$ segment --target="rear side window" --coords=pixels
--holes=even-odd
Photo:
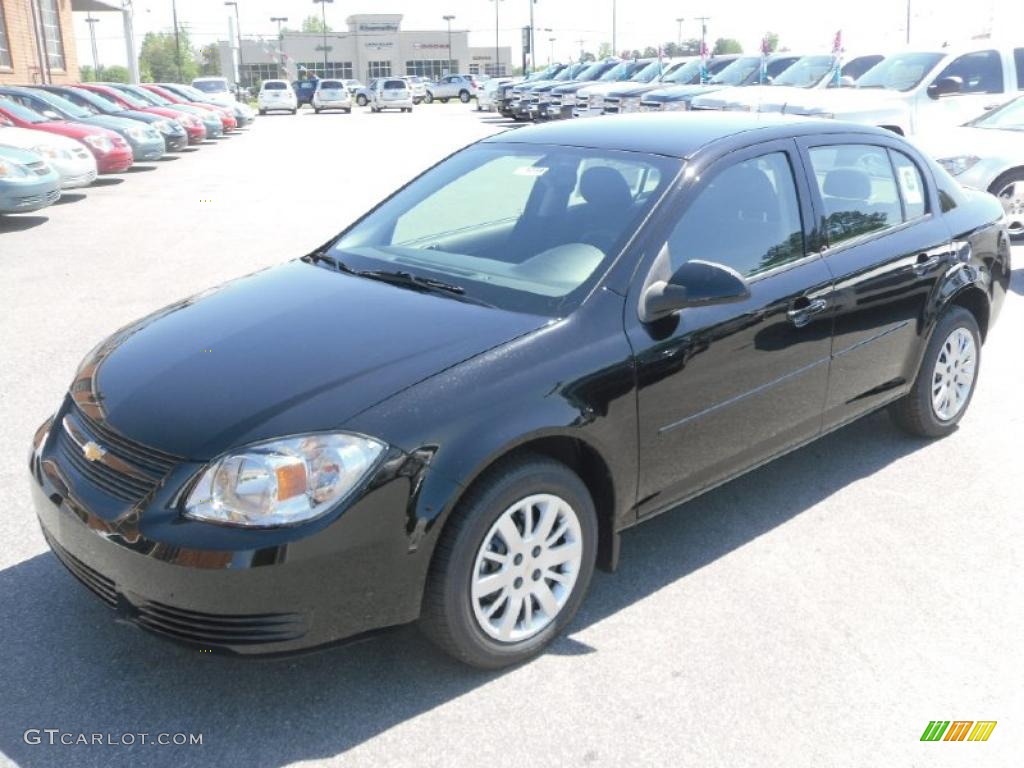
[[[1004,89],[1004,83],[1001,56],[994,49],[969,53],[956,58],[938,75],[937,80],[947,77],[959,77],[962,81],[961,93],[1001,93]]]
[[[734,164],[712,178],[687,208],[667,241],[673,273],[685,262],[698,259],[724,264],[749,277],[802,257],[805,252],[798,198],[790,164],[785,153],[776,152]]]
[[[927,212],[926,193],[921,173],[916,164],[908,157],[900,152],[889,150],[904,206],[905,220],[911,220],[922,216]]]
[[[1024,91],[1024,48],[1018,48],[1014,50],[1014,56],[1016,75],[1017,85],[1018,89]]]
[[[809,150],[810,160],[825,209],[827,230],[830,246],[853,238],[899,224],[903,220],[900,198],[887,151],[882,146],[851,144],[816,147]]]

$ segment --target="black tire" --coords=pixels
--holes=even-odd
[[[314,106],[314,112],[315,114],[319,114],[321,110],[319,108],[315,108]]]
[[[367,96],[360,94],[356,98],[356,103],[360,106],[366,106],[368,102]]]
[[[981,340],[979,327],[973,314],[960,306],[951,306],[938,320],[927,346],[916,378],[909,393],[889,407],[890,414],[895,424],[908,433],[919,437],[940,438],[950,434],[967,411],[977,386],[981,359]],[[974,374],[966,400],[959,410],[952,418],[943,420],[936,414],[932,399],[932,387],[935,367],[947,339],[958,327],[967,330],[973,338],[975,350],[974,361]]]
[[[1008,184],[1015,182],[1024,184],[1024,168],[1014,168],[1000,175],[991,185],[988,190],[992,194],[997,196]],[[1024,239],[1024,230],[1010,231],[1011,237],[1015,240]],[[1014,220],[1019,221],[1020,215]]]
[[[424,594],[420,626],[425,635],[446,653],[467,664],[484,669],[496,669],[519,663],[540,653],[571,621],[585,598],[593,573],[597,548],[598,526],[596,511],[588,490],[579,477],[562,463],[540,455],[525,455],[500,464],[487,472],[459,504],[443,531],[436,547]],[[523,498],[536,493],[551,493],[566,501],[576,513],[580,524],[582,555],[577,579],[565,602],[553,620],[536,634],[518,642],[501,642],[487,635],[476,621],[470,595],[470,581],[478,552],[492,526],[507,509]]]
[[[344,110],[345,114],[351,114],[351,108],[349,108]]]
[[[298,109],[292,109],[291,112],[292,116],[293,115],[297,114]]]
[[[424,95],[423,99],[424,103],[429,104],[433,102],[434,98],[432,94],[429,91]]]
[[[459,98],[460,102],[464,103],[468,103],[472,97],[468,91],[463,90],[459,92]]]

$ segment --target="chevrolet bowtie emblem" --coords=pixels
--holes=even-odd
[[[88,461],[93,462],[100,460],[107,452],[95,442],[89,441],[82,446],[82,449],[84,456]]]

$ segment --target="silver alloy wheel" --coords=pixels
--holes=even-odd
[[[1003,206],[1007,220],[1007,228],[1010,235],[1016,237],[1024,234],[1024,181],[1013,181],[1005,185],[997,194]]]
[[[477,555],[472,573],[471,600],[477,623],[489,637],[502,642],[519,642],[535,636],[553,621],[572,594],[580,569],[582,558],[582,531],[577,513],[563,498],[550,494],[536,494],[521,499],[504,511],[485,536]]]
[[[975,379],[977,357],[974,337],[966,328],[958,327],[951,332],[941,347],[933,371],[931,394],[934,413],[941,421],[950,421],[962,411],[970,395]]]

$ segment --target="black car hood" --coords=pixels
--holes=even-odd
[[[336,428],[355,415],[426,378],[545,324],[546,318],[491,308],[343,274],[299,260],[233,281],[217,289],[167,307],[115,333],[93,350],[81,365],[70,396],[87,415],[137,442],[187,458],[204,461],[238,445],[280,436]]]

